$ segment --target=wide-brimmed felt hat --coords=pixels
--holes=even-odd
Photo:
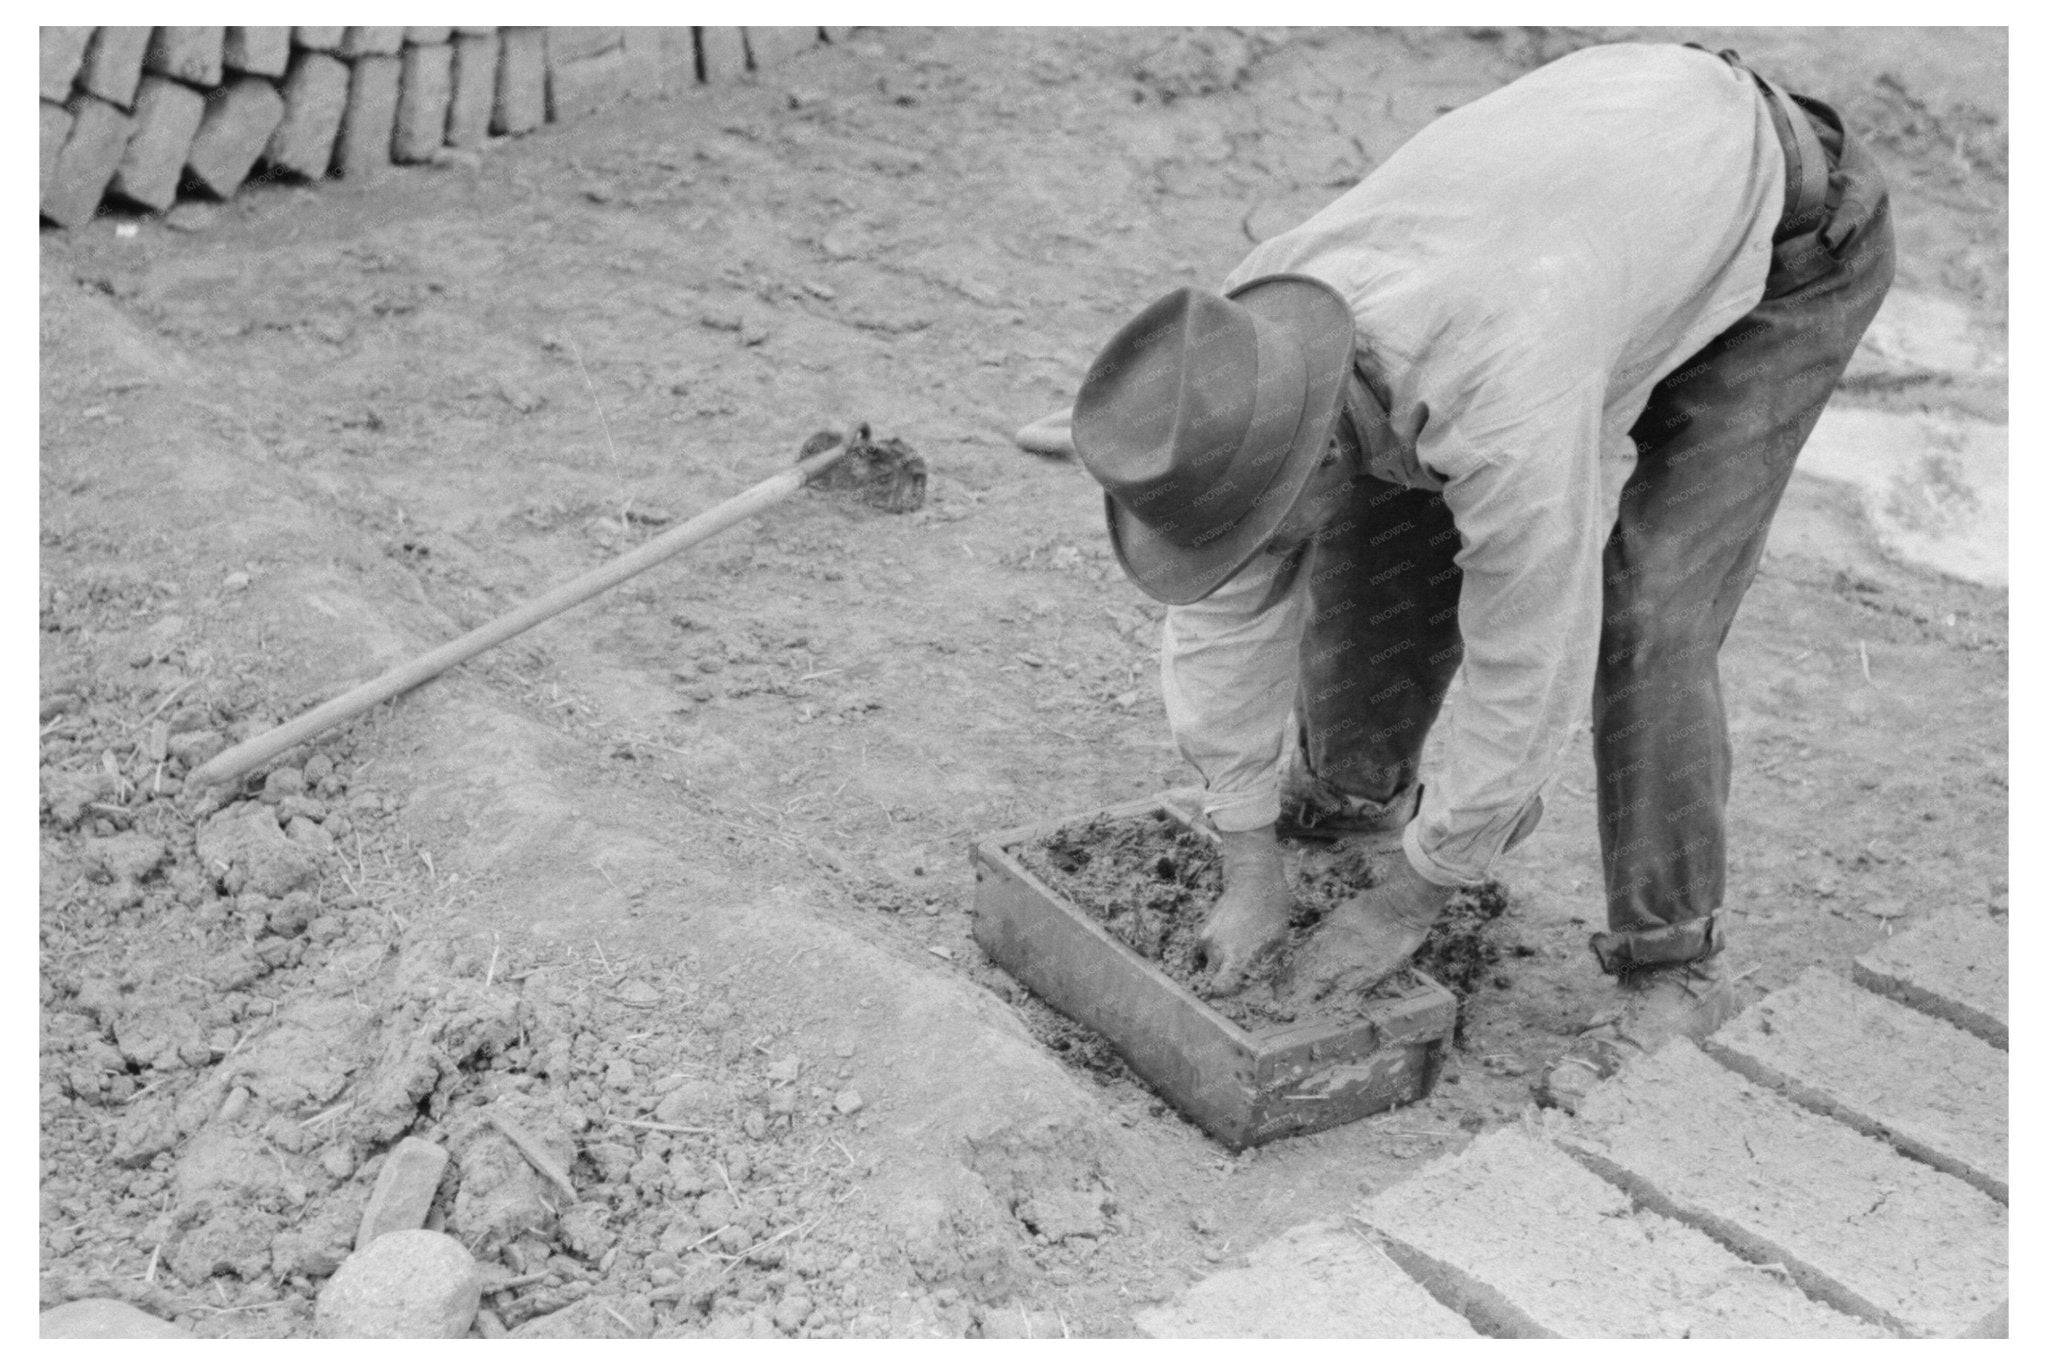
[[[1354,319],[1345,299],[1326,283],[1298,274],[1256,278],[1225,295],[1183,287],[1155,301],[1120,329],[1092,364],[1075,403],[1072,432],[1077,457],[1103,487],[1109,536],[1126,573],[1147,595],[1176,606],[1205,598],[1259,553],[1292,510],[1331,440],[1353,358]]]

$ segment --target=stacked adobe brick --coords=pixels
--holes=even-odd
[[[226,199],[253,176],[363,179],[394,163],[430,162],[482,147],[490,136],[521,135],[548,123],[583,117],[625,99],[667,97],[696,84],[736,80],[845,31],[814,28],[511,27],[375,28],[44,26],[40,31],[40,166],[42,218],[63,227],[78,226],[106,207],[163,212],[183,198]]]

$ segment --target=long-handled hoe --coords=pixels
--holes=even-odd
[[[280,753],[362,713],[787,499],[808,483],[858,494],[861,499],[893,512],[909,512],[923,505],[927,475],[923,460],[899,439],[874,440],[865,422],[844,439],[824,431],[807,441],[797,464],[540,597],[324,703],[290,721],[225,750],[190,774],[187,786],[194,790],[233,782]]]

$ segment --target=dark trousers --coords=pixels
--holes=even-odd
[[[1758,566],[1769,525],[1803,446],[1892,280],[1894,255],[1887,194],[1877,165],[1825,104],[1802,99],[1826,148],[1829,165],[1825,259],[1808,261],[1800,279],[1781,264],[1757,307],[1657,385],[1631,433],[1639,451],[1604,558],[1604,621],[1592,702],[1600,836],[1610,929],[1593,944],[1606,970],[1697,959],[1713,951],[1726,878],[1725,815],[1732,763],[1717,657]],[[1441,495],[1365,478],[1355,493],[1355,524],[1405,528],[1392,535],[1350,538],[1339,553],[1314,553],[1306,566],[1311,618],[1301,649],[1300,736],[1306,765],[1319,781],[1350,795],[1384,800],[1416,781],[1423,743],[1463,655],[1456,614],[1458,535]]]

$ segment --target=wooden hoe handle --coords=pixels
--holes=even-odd
[[[414,660],[395,667],[288,722],[227,749],[190,774],[186,784],[193,789],[233,782],[278,754],[396,696],[570,608],[783,501],[848,452],[851,441],[808,458],[616,558]]]

